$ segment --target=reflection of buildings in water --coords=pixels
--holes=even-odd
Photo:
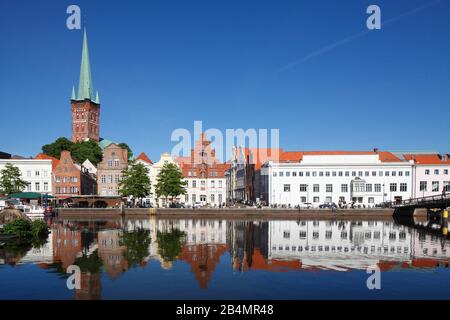
[[[100,272],[95,273],[85,272],[81,272],[81,289],[75,291],[75,300],[101,300],[101,277]]]
[[[126,249],[125,247],[120,245],[121,238],[122,234],[122,230],[116,229],[112,229],[108,230],[104,230],[98,231],[98,253],[102,260],[105,270],[111,278],[116,278],[122,273],[128,270],[128,263],[124,256],[124,253]]]
[[[398,265],[402,267],[419,266],[422,256],[416,254],[420,244],[423,248],[430,246],[425,252],[442,252],[447,254],[439,256],[435,254],[432,259],[449,259],[447,252],[437,240],[433,241],[430,235],[423,234],[424,239],[421,241],[417,230],[398,225],[391,222],[347,222],[325,221],[302,221],[295,223],[288,221],[271,221],[270,225],[269,240],[269,260],[297,260],[301,262],[302,269],[319,270],[332,270],[345,271],[351,269],[365,269],[369,266],[378,265],[381,270],[388,270]],[[436,260],[426,263],[436,265]]]
[[[64,271],[75,262],[75,260],[82,250],[81,235],[81,231],[77,229],[73,224],[67,224],[57,223],[52,226],[53,242],[53,246],[54,250],[53,254],[54,262],[61,262],[62,268]]]
[[[232,269],[239,271],[246,271],[251,268],[258,269],[271,269],[275,266],[270,266],[266,263],[267,259],[268,235],[268,222],[262,222],[234,221],[228,223],[228,241],[230,250]]]
[[[53,237],[53,233],[54,232],[50,231],[47,241],[44,245],[38,248],[31,248],[23,258],[21,258],[20,263],[36,263],[44,265],[46,264],[53,263],[54,256],[53,251],[53,244],[54,246]]]
[[[191,265],[191,270],[194,274],[202,289],[206,289],[208,284],[215,269],[219,262],[221,257],[228,249],[226,242],[227,230],[227,224],[225,220],[195,220],[180,220],[178,227],[185,235],[185,243],[182,248],[180,259],[187,262]]]

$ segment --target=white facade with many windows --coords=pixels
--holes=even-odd
[[[20,169],[21,174],[21,178],[28,183],[27,187],[22,192],[33,192],[51,195],[53,193],[52,186],[52,160],[32,159],[0,159],[0,171],[3,170],[8,163]]]
[[[181,202],[189,206],[199,203],[202,205],[209,205],[213,207],[217,207],[226,203],[226,178],[185,178],[186,184],[186,194],[180,197]]]
[[[387,161],[383,159],[376,153],[368,154],[340,154],[310,155],[304,154],[300,162],[269,162],[264,165],[264,171],[265,177],[262,183],[270,205],[298,206],[307,203],[315,207],[326,202],[333,202],[337,204],[352,204],[362,207],[372,207],[383,202],[410,199],[413,194],[413,163],[409,161],[402,161],[391,158]]]

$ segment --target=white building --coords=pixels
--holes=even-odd
[[[0,159],[0,171],[3,170],[8,163],[20,169],[21,174],[21,178],[27,182],[28,184],[24,191],[25,192],[33,192],[45,194],[48,193],[50,196],[53,192],[52,187],[52,161],[44,159]]]
[[[449,155],[440,155],[437,153],[411,153],[399,155],[399,157],[403,156],[407,160],[414,161],[414,172],[413,170],[414,181],[413,198],[417,198],[440,195],[444,192],[450,192],[450,162]]]
[[[269,161],[264,166],[264,176],[261,187],[270,204],[295,206],[310,202],[314,208],[326,202],[343,203],[349,204],[353,203],[358,206],[372,207],[386,201],[396,201],[408,199],[413,196],[413,161],[401,160],[391,153],[375,150],[371,152],[300,152],[298,160],[294,161],[284,161],[282,156],[278,162]]]
[[[156,206],[161,207],[166,205],[166,199],[162,198],[158,199],[156,192],[156,186],[158,182],[158,176],[161,170],[165,164],[173,164],[177,165],[170,154],[171,153],[162,153],[158,162],[150,164],[149,163],[145,164],[149,171],[149,175],[151,183],[151,191],[150,200],[152,205]]]
[[[190,157],[177,157],[176,161],[180,168],[186,182],[186,194],[180,198],[180,202],[190,206],[200,203],[202,205],[209,205],[213,207],[217,207],[225,204],[227,195],[227,181],[225,175],[225,171],[229,169],[229,165],[221,163],[216,157],[215,150],[212,148],[211,141],[207,139],[204,132],[196,142],[193,150],[192,148]]]

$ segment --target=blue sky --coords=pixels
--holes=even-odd
[[[99,90],[102,104],[100,135],[111,140],[128,142],[136,154],[144,150],[153,160],[173,147],[170,137],[173,130],[179,128],[193,129],[193,120],[202,120],[205,129],[212,128],[280,128],[280,145],[287,150],[366,149],[450,151],[450,0],[434,1],[430,0],[362,1],[358,0],[270,1],[259,0],[125,1],[0,1],[0,33],[2,48],[0,55],[0,106],[2,113],[0,151],[28,156],[38,154],[41,146],[61,136],[71,137],[70,98],[72,84],[78,84],[83,32],[66,29],[66,8],[71,4],[79,4],[86,22],[94,87]],[[380,30],[366,32],[366,9],[371,3],[381,6],[383,21],[390,21]]]

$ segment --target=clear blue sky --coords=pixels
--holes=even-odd
[[[78,4],[86,18],[94,86],[99,90],[102,104],[101,119],[101,137],[129,143],[135,154],[144,151],[155,160],[161,152],[172,150],[171,132],[178,127],[193,130],[193,120],[202,120],[205,128],[279,128],[281,144],[286,150],[369,149],[376,147],[389,150],[422,149],[450,152],[450,1],[415,0],[375,1],[346,0],[272,1],[255,0],[127,1],[48,1],[0,0],[0,86],[2,119],[0,141],[0,151],[28,156],[38,154],[41,146],[61,136],[71,137],[70,98],[72,84],[78,85],[82,39],[82,31],[71,31],[66,28],[66,7],[71,4]],[[379,31],[366,32],[366,9],[371,3],[381,6],[383,21],[390,21]]]

